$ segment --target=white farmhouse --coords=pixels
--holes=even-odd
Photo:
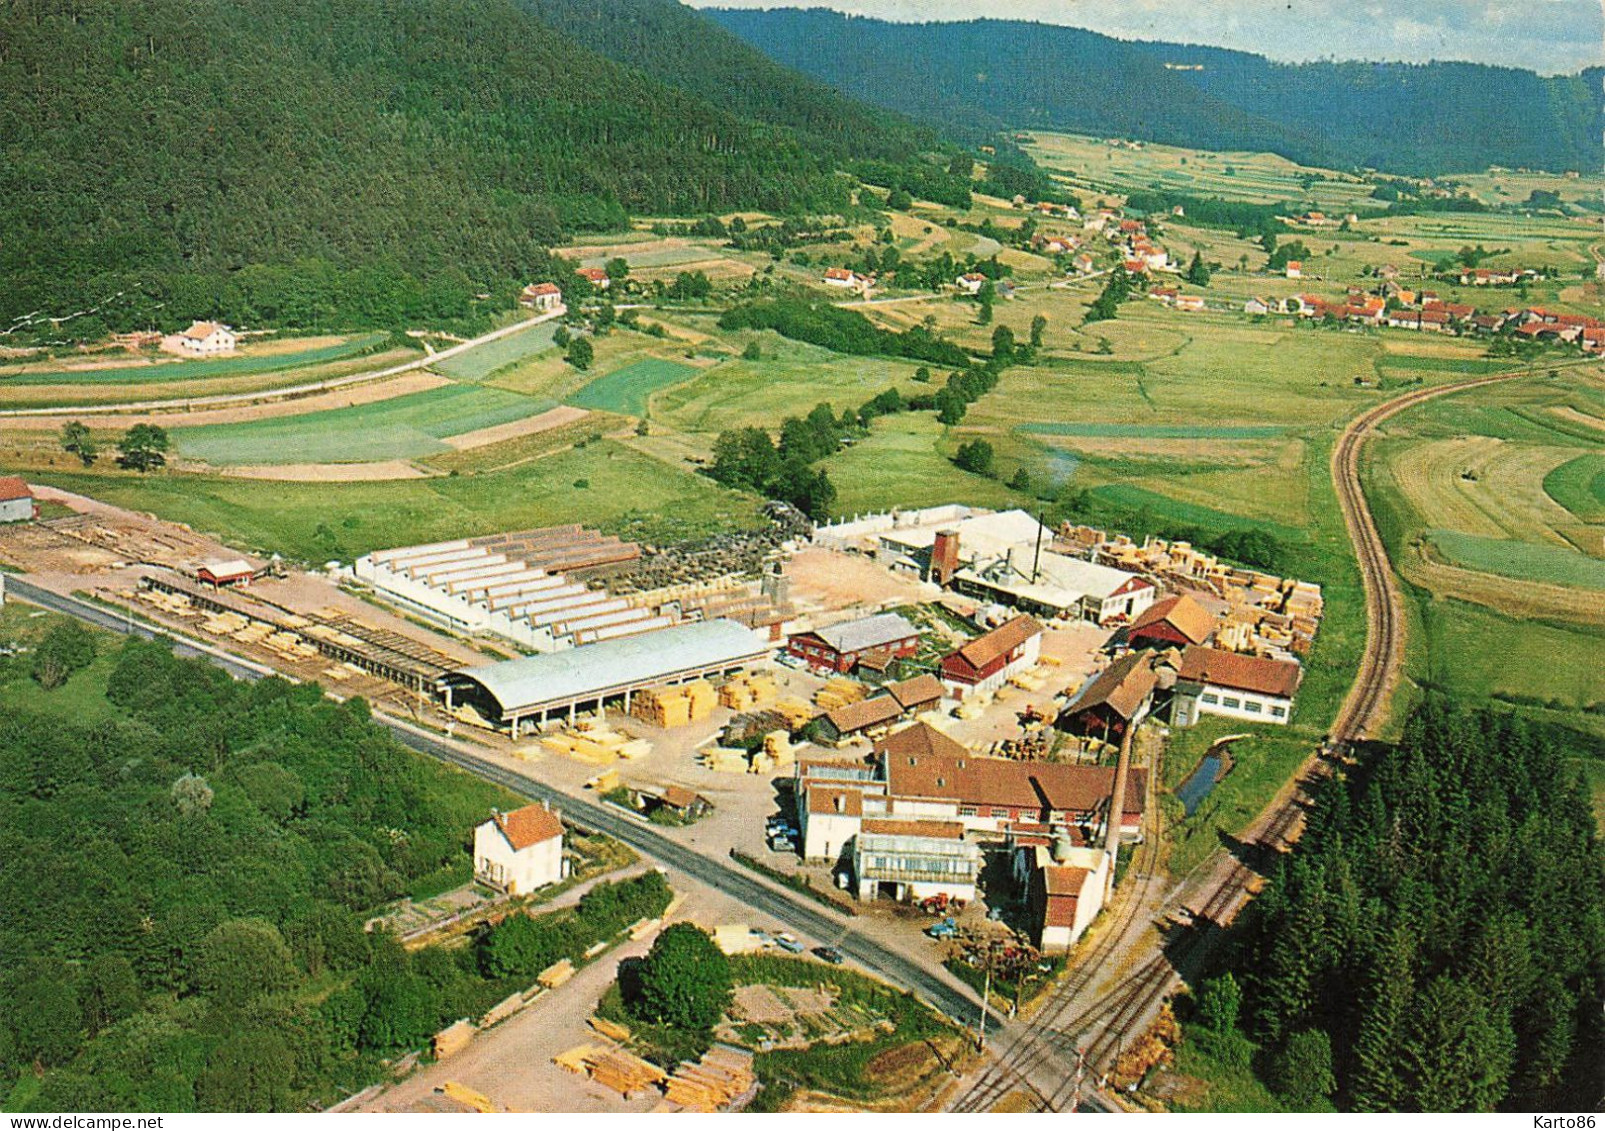
[[[1213,715],[1246,721],[1287,725],[1303,669],[1294,661],[1238,654],[1208,647],[1190,646],[1183,653],[1177,674],[1172,720],[1175,726],[1193,725],[1200,715]]]
[[[233,351],[237,344],[237,337],[229,326],[217,323],[197,321],[177,336],[177,346],[180,351],[196,356],[207,356]]]
[[[562,879],[564,874],[563,833],[559,812],[544,804],[532,804],[511,812],[499,813],[476,827],[474,839],[474,869],[476,879],[514,895],[526,895]]]

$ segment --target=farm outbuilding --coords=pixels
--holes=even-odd
[[[19,476],[0,477],[0,523],[27,521],[37,516],[37,505],[28,484]]]
[[[840,673],[848,673],[867,654],[884,652],[892,659],[910,657],[917,651],[920,633],[914,625],[898,614],[887,613],[841,623],[794,635],[788,641],[788,652],[812,667]]]
[[[531,722],[544,725],[550,717],[567,713],[572,720],[580,708],[598,708],[613,700],[628,710],[634,694],[648,688],[733,673],[768,659],[768,646],[755,632],[735,622],[722,619],[676,626],[635,636],[584,645],[559,653],[540,654],[446,673],[436,685],[449,710],[458,705],[471,706],[481,717],[518,735]]]

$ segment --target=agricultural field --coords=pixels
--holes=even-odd
[[[337,559],[348,561],[373,549],[577,521],[596,524],[623,537],[663,542],[758,524],[758,501],[723,489],[705,478],[674,470],[614,442],[603,440],[495,471],[395,481],[332,484],[265,481],[189,473],[167,473],[143,477],[127,474],[50,473],[37,478],[61,487],[213,532],[244,549],[316,563]]]
[[[346,463],[420,457],[449,449],[445,438],[531,416],[552,408],[552,404],[495,389],[453,384],[380,402],[295,416],[240,423],[175,429],[172,434],[175,447],[183,457],[217,466],[317,463]]]
[[[132,356],[122,363],[98,368],[69,363],[62,359],[0,367],[0,380],[5,386],[70,383],[77,384],[136,384],[159,380],[196,380],[306,367],[360,354],[385,342],[390,336],[380,331],[338,339],[323,338],[309,342],[281,339],[245,345],[233,357],[187,360],[160,353],[147,359]]]
[[[1557,467],[1544,477],[1542,485],[1545,493],[1580,522],[1588,524],[1605,524],[1605,454],[1592,453],[1576,457]]]
[[[709,446],[714,436],[723,429],[761,422],[775,428],[786,417],[805,414],[818,403],[829,402],[838,412],[857,407],[888,388],[896,387],[907,396],[922,387],[913,381],[918,365],[897,360],[843,356],[822,348],[788,340],[769,332],[744,335],[760,344],[762,359],[754,361],[734,357],[660,392],[652,400],[652,419],[680,430],[702,434]]]
[[[76,371],[34,372],[26,382],[0,377],[0,388],[6,408],[82,407],[136,401],[180,401],[217,394],[268,393],[278,389],[377,371],[419,358],[416,349],[386,335],[378,335],[363,347],[332,346],[315,350],[272,353],[256,357],[118,367],[104,371],[120,375],[114,380],[79,381]],[[250,362],[244,369],[213,369],[237,362]]]
[[[1507,539],[1491,538],[1452,530],[1432,529],[1426,534],[1433,547],[1454,565],[1515,580],[1605,591],[1605,559],[1590,557],[1569,548],[1563,549]]]
[[[1270,153],[1212,152],[1146,143],[1139,149],[1121,148],[1092,138],[1032,130],[1033,141],[1023,147],[1042,165],[1065,176],[1072,184],[1092,191],[1121,193],[1158,187],[1191,195],[1269,204],[1287,201],[1313,201],[1315,207],[1338,212],[1360,206],[1370,197],[1373,185],[1365,179],[1325,169],[1303,166]]]
[[[699,372],[696,367],[678,362],[655,358],[635,362],[592,380],[566,399],[574,406],[640,417],[647,416],[648,404],[654,393],[682,382]]]
[[[527,358],[555,348],[552,340],[558,324],[554,321],[540,324],[523,331],[482,344],[430,367],[445,376],[464,381],[479,382],[494,374]]]

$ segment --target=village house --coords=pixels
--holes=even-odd
[[[826,270],[823,277],[824,285],[861,292],[868,290],[872,284],[873,279],[848,269],[839,267],[831,267]]]
[[[1172,719],[1175,726],[1190,726],[1202,715],[1216,715],[1240,720],[1284,724],[1288,722],[1303,669],[1294,661],[1246,655],[1200,646],[1190,646],[1182,653],[1175,688]]]
[[[1288,260],[1285,265],[1284,272],[1286,278],[1291,279],[1302,278],[1302,262],[1297,260]]]
[[[1012,676],[1035,665],[1040,655],[1042,626],[1029,616],[1019,616],[970,641],[942,659],[940,667],[940,680],[952,698],[961,698],[967,694],[996,690]]]
[[[1075,257],[1072,262],[1072,269],[1079,274],[1090,274],[1095,270],[1096,262],[1092,254],[1083,252]]]
[[[541,282],[528,285],[521,292],[519,301],[521,305],[543,312],[552,311],[562,305],[562,292],[556,284],[549,282]]]
[[[1206,308],[1204,297],[1197,295],[1178,294],[1172,305],[1179,311],[1188,312],[1203,312]]]
[[[588,281],[596,291],[607,291],[611,285],[611,279],[606,270],[600,267],[581,267],[576,269],[575,274]]]
[[[788,640],[787,652],[812,668],[841,673],[850,672],[862,657],[873,651],[886,650],[893,659],[911,657],[917,650],[920,634],[918,629],[900,615],[887,613],[836,624],[823,628],[792,635]]]
[[[0,523],[9,523],[34,519],[38,514],[38,506],[27,483],[22,478],[15,476],[0,477]]]
[[[972,295],[979,294],[986,281],[986,276],[972,272],[958,277],[955,281],[955,285],[963,292]]]
[[[1273,309],[1271,303],[1260,297],[1253,297],[1246,301],[1243,308],[1245,313],[1249,315],[1269,315]]]
[[[196,321],[186,330],[176,336],[176,344],[179,351],[196,356],[208,356],[233,351],[237,345],[237,337],[230,327],[217,323]]]
[[[564,878],[566,869],[563,853],[563,828],[558,811],[545,804],[532,804],[510,812],[498,812],[477,827],[474,834],[474,875],[477,880],[514,896],[527,895]]]

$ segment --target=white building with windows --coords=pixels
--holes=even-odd
[[[476,827],[474,838],[474,873],[477,880],[516,896],[527,895],[564,878],[563,829],[559,812],[543,804],[532,804],[507,813],[495,813],[492,818]]]
[[[1183,654],[1177,673],[1172,721],[1177,726],[1193,725],[1201,715],[1213,715],[1245,721],[1286,725],[1290,720],[1296,693],[1303,671],[1297,662],[1241,654],[1200,646],[1189,646]]]
[[[178,351],[195,356],[207,356],[234,351],[237,345],[237,336],[230,327],[217,323],[196,321],[186,330],[175,336]]]

